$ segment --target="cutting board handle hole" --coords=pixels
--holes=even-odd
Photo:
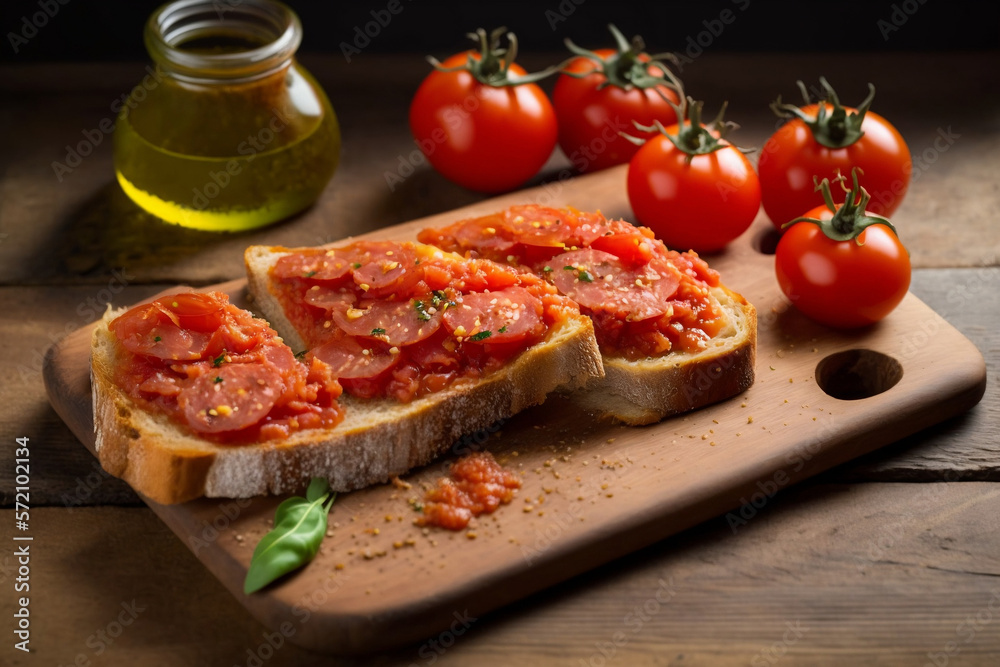
[[[816,380],[821,389],[830,396],[843,400],[855,400],[872,397],[890,389],[899,382],[903,374],[903,368],[895,358],[879,352],[867,349],[851,349],[826,356],[816,366]]]
[[[774,255],[781,236],[780,232],[772,227],[757,234],[752,241],[753,248],[759,252],[766,255]]]

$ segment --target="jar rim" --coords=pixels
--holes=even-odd
[[[146,24],[144,38],[147,50],[156,63],[176,76],[193,80],[223,79],[227,80],[259,78],[284,67],[289,63],[300,45],[302,37],[301,21],[293,10],[277,0],[175,0],[159,7],[150,17]],[[263,42],[261,46],[230,53],[200,53],[183,49],[184,44],[199,38],[221,35]]]

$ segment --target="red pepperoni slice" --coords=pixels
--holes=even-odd
[[[351,248],[341,249],[322,250],[311,252],[299,252],[283,256],[277,261],[272,271],[273,278],[283,280],[298,278],[320,281],[339,281],[351,271],[353,263],[357,261]]]
[[[560,292],[573,299],[580,305],[595,311],[606,311],[625,315],[627,319],[635,321],[657,317],[666,313],[669,307],[668,301],[679,285],[680,279],[675,268],[667,262],[656,259],[636,270],[627,269],[617,257],[609,253],[592,249],[585,249],[562,254],[553,258],[551,275],[554,283]]]
[[[353,276],[354,282],[371,295],[382,294],[389,294],[396,291],[404,291],[419,281],[422,275],[422,268],[415,262],[416,257],[413,251],[399,243],[391,242],[370,242],[356,245],[355,249],[359,255],[357,263],[361,265],[354,268]]]
[[[151,302],[158,308],[174,323],[185,329],[203,332],[213,332],[223,324],[225,317],[223,306],[228,302],[228,298],[218,293],[181,293],[162,297]]]
[[[508,210],[505,225],[510,230],[517,241],[526,245],[546,247],[563,247],[572,234],[573,229],[568,212],[546,207],[532,206],[514,207]]]
[[[143,307],[133,308],[111,322],[110,328],[125,349],[135,354],[150,356],[166,360],[187,361],[202,359],[212,335],[204,332],[188,331],[182,329],[168,318],[156,304]]]
[[[376,343],[363,345],[353,338],[347,336],[329,341],[312,351],[313,356],[328,364],[334,376],[343,379],[360,379],[373,378],[396,365],[401,355],[389,353],[385,345]]]
[[[465,342],[493,343],[508,343],[542,335],[546,329],[542,319],[543,307],[541,301],[523,288],[512,286],[499,291],[464,294],[456,306],[445,309],[443,317],[446,326],[454,335],[463,337]]]
[[[326,311],[333,310],[340,308],[345,308],[355,302],[356,298],[353,292],[344,290],[343,288],[333,288],[322,285],[316,285],[306,290],[304,299],[308,304]]]
[[[210,370],[197,378],[178,395],[177,402],[187,421],[194,430],[206,433],[216,433],[239,430],[257,423],[268,414],[285,389],[279,372],[269,366],[260,364],[225,364],[219,368]]]
[[[431,305],[425,305],[418,310],[416,301],[411,299],[406,301],[374,301],[362,304],[356,307],[345,305],[332,312],[332,318],[340,329],[353,336],[374,337],[396,346],[410,345],[430,337],[437,331],[441,323],[441,312],[430,313]]]

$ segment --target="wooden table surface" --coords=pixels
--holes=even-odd
[[[0,654],[3,664],[185,665],[454,664],[676,665],[871,664],[1000,665],[1000,446],[998,439],[1000,347],[1000,224],[1000,74],[998,54],[740,56],[706,53],[682,72],[689,90],[713,108],[728,98],[740,145],[761,145],[776,125],[766,105],[778,93],[794,98],[794,79],[828,76],[847,104],[863,97],[867,80],[879,86],[874,109],[894,121],[921,162],[907,199],[894,219],[915,266],[911,290],[976,343],[987,359],[989,378],[985,398],[973,411],[777,495],[736,530],[722,517],[477,620],[456,615],[455,629],[391,654],[342,660],[312,654],[267,633],[123,483],[107,476],[48,406],[41,378],[43,355],[51,343],[94,318],[108,300],[123,306],[176,283],[207,284],[242,276],[242,249],[251,243],[313,245],[481,200],[423,166],[392,190],[386,178],[414,148],[405,123],[406,105],[427,68],[420,56],[365,56],[348,65],[341,57],[302,58],[332,98],[345,134],[341,166],[317,206],[297,218],[265,230],[235,235],[206,235],[159,224],[129,203],[113,180],[109,135],[60,182],[51,166],[111,114],[109,106],[141,78],[143,64],[0,65],[0,364],[0,427],[4,456],[0,476],[3,534],[14,532],[14,438],[31,440],[31,656],[13,650],[7,633]],[[0,552],[0,615],[9,620],[16,604],[17,560],[9,547]],[[556,181],[569,163],[557,152],[536,182]]]

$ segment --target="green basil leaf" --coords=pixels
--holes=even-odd
[[[306,494],[306,499],[312,502],[329,493],[329,483],[325,478],[319,477],[314,477],[311,481]]]
[[[254,551],[244,584],[244,593],[249,594],[255,592],[282,576],[303,567],[314,558],[326,533],[328,513],[337,495],[327,490],[313,499],[298,497],[288,498],[279,505],[275,515],[274,528],[261,539]],[[307,494],[316,495],[322,486],[314,479]],[[325,486],[327,480],[321,480]]]

